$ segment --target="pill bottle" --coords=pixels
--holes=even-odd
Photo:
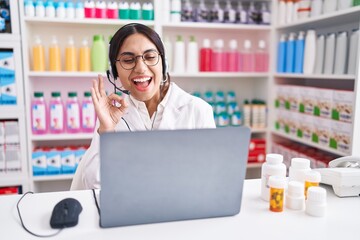
[[[306,202],[306,213],[309,215],[317,217],[321,217],[325,216],[326,212],[326,208],[327,204],[326,199],[327,193],[326,195],[326,190],[320,187],[310,187],[308,190]]]
[[[267,154],[266,157],[266,162],[262,164],[261,177],[261,196],[263,200],[268,201],[270,196],[269,194],[270,190],[268,181],[270,176],[278,176],[285,177],[286,175],[286,167],[284,163],[283,165],[283,156],[279,154]]]
[[[310,165],[310,160],[303,158],[292,158],[291,160],[291,164],[289,168],[289,181],[297,181],[304,182],[305,173],[311,170]]]
[[[270,211],[275,212],[281,212],[283,211],[284,203],[284,195],[286,182],[286,178],[283,176],[270,176],[269,179],[270,194],[269,207]]]
[[[288,185],[286,197],[285,201],[287,209],[298,210],[303,210],[305,206],[305,197],[303,192],[304,186],[305,185],[301,182],[295,181],[290,181]]]
[[[309,171],[305,173],[305,186],[304,191],[305,199],[307,196],[307,192],[309,187],[315,186],[319,186],[319,184],[321,180],[321,174],[319,172],[315,171]]]

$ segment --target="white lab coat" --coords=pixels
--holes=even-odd
[[[161,104],[164,104],[163,111],[161,115],[160,121],[154,129],[160,129],[164,130],[179,129],[212,128],[216,127],[214,121],[212,107],[200,98],[192,96],[181,89],[175,83],[171,83],[167,94]],[[84,155],[77,169],[71,186],[71,190],[78,190],[85,189],[100,188],[100,176],[99,141],[100,137],[96,130],[95,130],[91,145]],[[145,125],[136,107],[127,99],[129,106],[128,111],[123,117],[130,126],[131,131],[135,131],[146,130]],[[124,121],[120,121],[116,126],[115,131],[129,131],[129,130]],[[126,150],[121,148],[121,146],[114,146],[114,149],[118,148],[120,152]]]

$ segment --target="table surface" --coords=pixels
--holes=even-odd
[[[92,190],[43,193],[27,195],[20,204],[21,213],[26,226],[35,233],[44,235],[56,232],[56,230],[50,228],[49,221],[53,207],[61,200],[68,197],[78,199],[83,206],[83,210],[79,217],[79,224],[72,228],[67,228],[51,239],[78,239],[75,237],[86,237],[86,239],[108,239],[135,240],[144,239],[151,240],[204,239],[208,240],[229,239],[274,239],[278,240],[285,239],[320,239],[333,239],[360,240],[359,230],[360,216],[360,197],[340,198],[334,195],[332,188],[325,186],[327,193],[327,215],[321,218],[309,216],[303,211],[297,211],[286,209],[280,213],[276,213],[268,211],[268,203],[260,199],[260,180],[245,180],[241,210],[239,215],[228,217],[182,221],[103,229],[99,227],[99,216],[93,199]],[[21,226],[16,208],[16,204],[21,196],[17,195],[0,197],[0,220],[1,240],[5,235],[6,239],[39,239],[27,233]]]

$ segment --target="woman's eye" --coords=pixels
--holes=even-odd
[[[134,62],[134,58],[129,58],[131,59],[123,59],[123,61],[121,62],[126,63],[133,63]]]

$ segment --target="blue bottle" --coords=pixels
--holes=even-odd
[[[302,30],[299,34],[295,44],[295,64],[294,73],[303,73],[303,69],[304,53],[305,41],[304,36],[305,34]]]
[[[295,33],[290,33],[289,38],[286,45],[286,68],[285,72],[288,73],[294,73],[295,57]]]
[[[282,34],[280,38],[280,40],[278,44],[278,48],[277,63],[277,72],[280,73],[284,73],[286,69],[286,36],[287,38],[286,34]]]

